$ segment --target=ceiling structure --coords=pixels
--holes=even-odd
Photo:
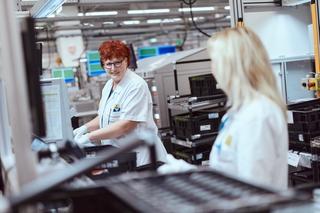
[[[71,36],[82,35],[87,49],[97,49],[98,45],[103,41],[111,38],[125,40],[130,43],[133,43],[136,47],[150,45],[176,45],[181,49],[188,49],[197,47],[207,40],[206,34],[210,35],[217,30],[230,26],[229,4],[229,0],[129,0],[125,1],[119,0],[66,0],[61,9],[51,17],[37,19],[38,41],[53,41],[59,36]],[[22,11],[30,11],[37,1],[23,0],[17,0],[17,10]],[[64,31],[63,35],[56,32]],[[190,4],[193,9],[191,14],[190,9]]]

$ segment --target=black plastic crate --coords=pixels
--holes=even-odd
[[[289,132],[289,140],[291,141],[307,143],[311,143],[309,142],[314,138],[318,136],[320,136],[320,130],[318,130],[318,131],[310,133],[293,132]]]
[[[293,124],[299,123],[320,122],[320,99],[314,99],[314,100],[297,103],[288,105],[288,109],[292,114],[292,118]]]
[[[176,158],[185,160],[187,162],[191,164],[197,165],[201,165],[203,161],[205,161],[209,160],[209,159],[211,148],[206,149],[208,150],[204,150],[200,152],[194,153],[193,150],[189,149],[177,151],[176,150],[173,154]]]
[[[130,171],[135,171],[136,169],[136,153],[134,152],[127,152],[129,153],[124,153],[114,158],[113,159],[98,166],[87,174],[90,178],[95,179],[100,179],[110,175],[114,175]],[[96,158],[97,153],[103,150],[106,150],[119,149],[110,145],[101,145],[99,146],[86,147],[84,148],[87,158]]]
[[[299,185],[309,183],[313,183],[313,171],[310,169],[304,169],[302,170],[293,172],[289,174],[289,178],[292,186],[294,187]]]
[[[217,83],[215,79],[212,74],[205,74],[207,75],[202,75],[189,77],[190,88],[191,90],[191,95],[197,97],[206,96],[223,93],[222,90],[216,88],[216,85]]]
[[[292,150],[300,152],[309,152],[309,154],[311,150],[310,147],[310,143],[305,143],[293,141],[289,141],[289,150]]]
[[[319,121],[313,122],[297,122],[293,124],[288,124],[288,130],[291,131],[295,132],[310,133],[315,132],[320,130],[320,119]]]
[[[196,112],[188,114],[174,116],[173,120],[173,124],[174,134],[175,134],[177,138],[183,139],[187,139],[192,140],[194,136],[199,134],[202,135],[208,135],[218,131],[218,129],[222,116],[225,114],[226,110],[221,108],[215,110],[206,112]]]

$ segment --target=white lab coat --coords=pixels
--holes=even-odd
[[[249,103],[244,105],[235,112],[228,112],[222,119],[221,129],[212,149],[209,162],[211,167],[231,175],[236,176],[249,182],[282,190],[287,188],[288,168],[287,162],[288,140],[288,136],[287,123],[280,108],[276,104],[266,97],[262,95]]]
[[[151,96],[147,84],[141,77],[129,70],[127,70],[122,79],[109,97],[110,92],[112,88],[112,78],[107,82],[102,92],[102,97],[100,101],[98,113],[99,117],[100,128],[108,128],[108,125],[120,120],[127,120],[139,122],[137,126],[130,134],[134,134],[139,135],[139,133],[150,130],[157,134],[157,128],[153,118],[153,109]],[[145,147],[134,149],[137,153],[137,166],[145,165],[150,162],[149,150]],[[157,136],[156,148],[157,160],[166,162],[166,151],[160,139]],[[126,135],[116,139],[101,140],[102,144],[106,145],[106,144],[120,147],[124,142],[124,138],[128,135]]]

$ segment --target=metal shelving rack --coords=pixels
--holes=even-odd
[[[198,164],[202,162],[202,160],[207,160],[213,143],[218,133],[219,132],[215,132],[199,135],[201,134],[193,135],[192,134],[191,138],[181,139],[182,138],[177,138],[174,132],[172,132],[171,137],[171,143],[173,146],[174,155],[177,157],[187,156],[181,153],[190,152],[186,155],[192,156],[187,160],[191,163]],[[168,109],[170,124],[170,128],[173,129],[173,121],[172,119],[173,115],[172,111],[174,110],[179,112],[177,115],[181,113],[189,113],[192,118],[193,113],[199,111],[207,109],[216,108],[221,108],[225,106],[226,98],[225,94],[217,94],[219,95],[205,96],[201,97],[179,96],[169,96],[167,100],[168,102]],[[202,153],[198,153],[199,151],[203,151]]]

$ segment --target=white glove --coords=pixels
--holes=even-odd
[[[80,146],[94,146],[94,144],[90,141],[89,136],[89,135],[87,132],[86,134],[80,135],[79,134],[74,137],[74,141]]]
[[[76,128],[77,129],[73,130],[73,134],[74,136],[78,136],[79,135],[80,136],[85,134],[88,133],[88,128],[84,125],[80,126],[82,127]]]
[[[161,174],[175,173],[179,172],[183,172],[196,169],[197,167],[194,165],[192,165],[183,160],[179,159],[175,159],[172,155],[168,154],[167,157],[167,163],[161,166],[157,169],[157,172]]]

